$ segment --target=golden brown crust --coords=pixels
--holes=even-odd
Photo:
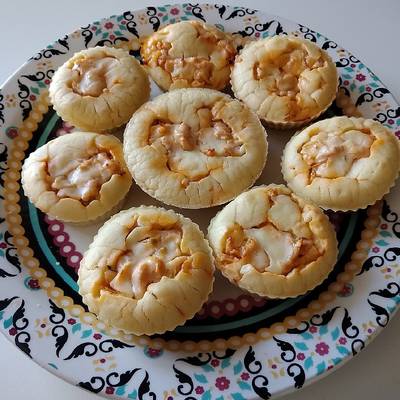
[[[216,265],[231,282],[248,291],[269,298],[280,298],[295,297],[312,289],[323,281],[334,267],[338,251],[335,232],[328,219],[318,207],[306,203],[283,185],[272,185],[256,187],[240,195],[213,218],[208,228],[208,238],[216,259]]]
[[[83,130],[99,132],[116,128],[126,123],[137,108],[149,99],[150,91],[150,84],[146,73],[137,61],[124,50],[107,47],[94,47],[77,53],[60,67],[54,74],[49,90],[51,102],[59,115],[65,120]]]
[[[76,132],[56,138],[47,143],[35,151],[25,160],[22,170],[22,183],[25,194],[35,206],[45,213],[62,221],[79,223],[92,222],[118,206],[126,195],[132,183],[132,178],[126,166],[122,151],[122,146],[118,139],[112,136],[85,132]]]
[[[197,208],[208,207],[224,203],[252,185],[260,174],[265,164],[267,151],[266,133],[255,114],[240,102],[219,92],[209,89],[180,89],[166,93],[143,105],[134,115],[126,128],[124,136],[124,152],[127,164],[139,186],[146,192],[164,203],[186,208]]]
[[[246,45],[237,57],[232,71],[231,80],[232,88],[236,97],[243,101],[252,109],[268,124],[278,128],[288,128],[299,127],[316,118],[329,107],[336,95],[338,83],[338,78],[335,66],[328,54],[313,43],[307,40],[289,36],[274,36],[274,37],[252,42]]]
[[[282,173],[289,187],[298,195],[326,209],[339,210],[354,210],[367,207],[383,197],[390,189],[398,175],[400,167],[400,152],[398,140],[391,131],[376,121],[361,118],[335,117],[330,119],[320,121],[308,127],[293,137],[287,144],[284,151],[282,161]]]
[[[233,37],[221,31],[215,27],[198,21],[184,21],[168,25],[144,39],[141,48],[141,54],[144,65],[152,78],[164,90],[192,87],[196,88],[203,87],[221,90],[229,83],[230,72],[236,52],[236,46]]]
[[[198,226],[180,214],[160,208],[143,206],[120,212],[104,224],[85,254],[80,266],[78,283],[84,303],[102,320],[112,326],[137,335],[163,333],[168,330],[172,330],[194,316],[201,308],[212,289],[214,267],[210,249]],[[177,244],[160,238],[160,233],[169,235],[173,231],[172,238],[179,238]]]

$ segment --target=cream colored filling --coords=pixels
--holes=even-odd
[[[263,86],[273,95],[280,97],[281,99],[271,104],[269,111],[269,118],[275,117],[278,120],[282,119],[299,120],[305,119],[314,113],[319,110],[318,97],[319,93],[326,84],[318,69],[329,66],[323,54],[320,50],[314,51],[304,47],[301,43],[291,42],[286,42],[284,48],[280,47],[275,48],[268,53],[261,61],[256,63],[253,67],[253,74],[255,79],[261,81]]]
[[[313,235],[302,215],[302,211],[297,204],[289,195],[275,194],[270,197],[271,206],[268,211],[266,221],[256,227],[244,228],[236,224],[226,233],[225,240],[224,253],[222,261],[226,264],[227,270],[233,268],[233,273],[230,271],[234,279],[239,280],[244,273],[253,268],[260,272],[266,271],[276,274],[285,275],[294,269],[303,267],[320,256],[319,252],[313,241]]]
[[[370,156],[370,149],[375,139],[369,131],[350,130],[340,134],[336,132],[321,132],[315,135],[305,144],[301,148],[300,153],[305,161],[310,167],[311,174],[310,175],[311,181],[315,176],[319,177],[332,179],[345,176],[350,172],[352,167],[356,160]]]
[[[109,90],[114,84],[118,83],[118,79],[115,76],[113,69],[117,66],[119,62],[115,57],[106,56],[103,58],[98,59],[90,58],[85,58],[75,61],[72,70],[73,75],[72,86],[73,91],[81,95],[86,96],[99,97],[105,90]]]
[[[119,257],[115,264],[111,266],[107,274],[106,278],[109,282],[109,286],[116,291],[126,296],[138,299],[142,298],[150,284],[158,282],[165,276],[170,278],[175,276],[180,270],[189,256],[184,255],[180,247],[182,239],[182,232],[178,229],[167,229],[165,230],[139,227],[132,231],[134,235],[136,229],[138,241],[136,241],[127,248],[123,255]]]
[[[184,80],[190,83],[192,87],[202,87],[210,85],[214,69],[221,69],[232,63],[236,54],[236,50],[232,41],[225,39],[223,33],[210,31],[204,28],[202,24],[193,22],[192,26],[195,26],[198,34],[197,40],[200,42],[200,46],[202,53],[207,49],[208,58],[201,57],[196,54],[196,43],[190,44],[189,52],[194,54],[191,56],[183,56],[175,58],[170,54],[173,49],[174,43],[168,42],[168,34],[164,32],[157,33],[142,45],[142,57],[145,63],[152,67],[160,67],[168,73],[172,81]]]
[[[234,134],[229,126],[220,120],[213,121],[211,111],[207,108],[203,108],[197,111],[199,118],[199,130],[195,131],[185,123],[175,124],[170,122],[156,121],[151,128],[149,138],[149,144],[160,150],[168,156],[168,167],[172,171],[182,174],[191,181],[199,180],[209,175],[211,169],[208,160],[209,157],[235,157],[242,156],[245,152],[243,142]]]
[[[49,178],[51,182],[51,189],[54,190],[59,198],[72,198],[81,201],[85,203],[89,203],[99,197],[99,192],[103,184],[110,180],[114,174],[122,174],[121,166],[119,162],[113,158],[111,154],[107,152],[98,152],[85,159],[72,159],[65,163],[61,163],[56,160],[49,160],[48,167]]]
[[[192,87],[200,87],[205,86],[210,83],[213,68],[213,64],[209,60],[195,57],[186,57],[188,58],[171,59],[167,59],[163,67],[170,75],[172,80],[174,81],[182,79],[192,83]]]

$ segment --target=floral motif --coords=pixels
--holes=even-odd
[[[339,344],[344,345],[347,343],[347,339],[345,337],[341,337],[340,339],[339,337]]]
[[[175,389],[170,389],[172,390],[164,391],[163,394],[163,399],[166,400],[174,400],[174,399],[177,395]]]
[[[380,100],[380,101],[373,104],[372,107],[373,108],[375,112],[377,112],[389,109],[390,108],[390,104],[385,100]]]
[[[45,318],[39,318],[35,320],[35,324],[34,325],[36,329],[36,332],[39,338],[43,338],[45,336],[50,336],[51,330],[47,317]]]
[[[73,32],[70,35],[70,37],[74,39],[78,39],[81,35],[81,34],[80,30],[77,30]]]
[[[40,288],[40,284],[38,280],[31,277],[32,276],[27,276],[24,280],[24,285],[27,289],[32,290],[39,290]]]
[[[322,356],[328,354],[329,352],[329,345],[328,345],[324,342],[319,342],[321,343],[317,343],[315,347],[315,350],[318,354]]]
[[[249,380],[250,376],[247,372],[243,372],[240,376],[240,378],[244,381],[245,381]]]
[[[375,323],[377,322],[369,321],[367,322],[362,324],[363,331],[368,334],[371,335],[378,327],[379,326]]]
[[[145,345],[144,352],[144,353],[147,357],[152,358],[156,358],[160,357],[163,353],[163,350],[161,349],[157,349],[146,346]]]
[[[104,357],[94,359],[92,362],[93,366],[95,367],[95,371],[98,372],[113,371],[117,367],[117,363],[115,361],[115,357],[113,356],[102,356]]]
[[[282,361],[280,358],[276,356],[267,360],[267,363],[271,373],[274,378],[279,378],[280,376],[284,376],[285,372],[285,369],[283,365],[282,366]]]
[[[5,257],[5,251],[9,246],[9,245],[6,240],[0,242],[0,255],[1,257]],[[5,239],[4,234],[2,233],[0,233],[0,240]]]
[[[6,135],[11,139],[13,139],[17,137],[18,135],[18,128],[13,126],[11,126],[6,129]]]
[[[53,64],[52,61],[48,60],[40,60],[39,62],[38,60],[37,67],[38,71],[47,71],[53,68]],[[49,79],[45,79],[44,83],[47,84],[51,83]]]
[[[212,359],[211,361],[211,365],[214,367],[218,367],[220,363],[220,361],[216,359]]]
[[[16,335],[18,331],[17,330],[15,327],[13,327],[8,331],[9,333],[9,335],[14,336]]]
[[[201,386],[197,386],[195,389],[195,393],[200,395],[204,393],[204,388]]]
[[[230,384],[230,380],[223,376],[221,377],[216,378],[215,385],[220,391],[223,391],[229,388]]]
[[[15,94],[6,94],[5,99],[5,106],[9,108],[13,108],[16,107],[17,103],[17,98]]]
[[[305,358],[305,357],[304,353],[301,353],[301,352],[297,354],[297,358],[299,361],[303,361]]]
[[[397,264],[391,265],[393,264],[388,264],[390,265],[380,268],[380,272],[384,275],[384,279],[387,280],[392,280],[399,276],[400,276],[400,269],[399,269]]]
[[[108,387],[110,386],[106,387],[105,392],[105,393],[110,395],[114,394],[115,389],[112,387]]]
[[[34,290],[39,289],[40,287],[39,281],[36,279],[29,279],[27,283],[29,287],[30,288]]]
[[[352,284],[350,283],[347,283],[343,284],[341,289],[338,293],[338,296],[341,297],[348,297],[352,295],[354,290],[354,288]]]

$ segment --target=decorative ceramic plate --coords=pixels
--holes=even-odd
[[[294,299],[270,301],[243,293],[218,275],[211,299],[193,319],[171,333],[150,337],[135,337],[107,327],[86,310],[77,292],[77,272],[82,255],[99,226],[75,227],[47,217],[29,204],[20,187],[20,166],[29,153],[56,136],[67,134],[74,128],[59,118],[48,103],[47,90],[54,70],[77,51],[96,45],[110,45],[131,49],[138,36],[151,33],[163,25],[189,19],[205,21],[227,31],[255,38],[290,33],[309,39],[328,51],[339,69],[341,91],[336,104],[328,110],[328,115],[359,112],[366,117],[375,118],[400,135],[400,109],[390,93],[364,64],[334,42],[302,25],[246,8],[201,4],[180,4],[127,12],[88,25],[57,41],[34,56],[5,83],[0,92],[0,188],[0,330],[26,354],[46,369],[75,385],[114,398],[145,399],[243,399],[267,398],[301,387],[354,356],[385,326],[400,302],[400,270],[397,260],[400,255],[400,190],[396,186],[385,200],[363,211],[351,213],[333,213],[329,215],[336,228],[340,246],[338,264],[327,280],[312,292]],[[282,182],[279,170],[280,151],[291,134],[269,131],[270,152],[266,170],[258,182]],[[218,208],[198,211],[179,210],[205,228]],[[156,204],[135,186],[128,205]],[[138,52],[131,50],[132,56],[139,57]],[[153,96],[159,92],[153,84]]]

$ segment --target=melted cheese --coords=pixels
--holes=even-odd
[[[113,57],[106,56],[106,57],[97,59],[93,58],[84,58],[81,60],[75,62],[73,68],[72,66],[73,76],[72,87],[75,92],[85,96],[99,97],[105,89],[110,89],[116,80],[113,74],[113,69],[118,65],[119,61]]]
[[[370,149],[374,140],[371,134],[362,132],[357,130],[349,130],[341,134],[334,132],[322,132],[313,136],[307,143],[302,146],[300,153],[304,159],[311,168],[315,176],[326,178],[334,178],[346,176],[349,172],[354,162],[361,158],[368,157],[370,153]]]
[[[269,265],[260,265],[256,262],[264,259],[262,254],[258,254],[253,257],[253,261],[255,261],[254,267],[259,270],[265,270],[270,272],[279,274],[283,273],[286,268],[288,263],[292,260],[296,252],[295,242],[294,242],[290,233],[280,231],[270,224],[268,224],[262,227],[246,230],[246,235],[255,239],[259,243],[259,248],[254,252],[259,253],[265,252],[267,254],[270,261]]]
[[[63,198],[67,197],[87,202],[94,200],[98,197],[100,189],[114,174],[122,174],[121,167],[118,161],[113,158],[112,155],[106,152],[100,152],[91,156],[86,159],[70,160],[66,163],[61,165],[55,160],[50,160],[48,164],[48,170],[51,181],[52,179],[51,188],[56,192],[58,197]]]
[[[182,174],[187,178],[193,181],[199,180],[209,175],[211,170],[209,161],[209,157],[216,157],[239,156],[244,155],[244,147],[242,142],[233,134],[231,129],[228,125],[221,121],[213,121],[210,109],[200,109],[198,114],[199,118],[200,128],[197,132],[192,129],[185,123],[176,124],[168,122],[161,122],[157,123],[151,127],[149,138],[149,144],[164,151],[168,157],[168,166],[170,170]]]
[[[272,192],[263,200],[269,205],[267,214],[263,222],[255,226],[244,228],[236,222],[229,230],[225,237],[225,263],[238,266],[241,274],[253,267],[260,272],[268,271],[272,273],[285,275],[295,268],[303,266],[318,257],[319,253],[313,243],[311,231],[298,204],[290,195]],[[234,275],[234,279],[240,279],[240,275]],[[237,267],[233,267],[236,272]]]
[[[188,21],[166,26],[146,39],[141,48],[141,53],[144,64],[154,68],[161,68],[169,75],[171,82],[185,82],[184,86],[197,87],[210,87],[223,88],[229,79],[229,67],[233,62],[236,53],[236,49],[233,40],[223,32],[215,28],[196,21]]]
[[[187,258],[182,252],[180,246],[182,235],[179,230],[171,229],[166,230],[150,229],[144,229],[138,236],[139,241],[136,241],[127,248],[125,254],[119,258],[114,268],[118,274],[109,282],[111,288],[127,296],[138,299],[142,297],[146,291],[149,284],[157,282],[161,280],[163,276],[174,277],[179,270],[184,262]]]

